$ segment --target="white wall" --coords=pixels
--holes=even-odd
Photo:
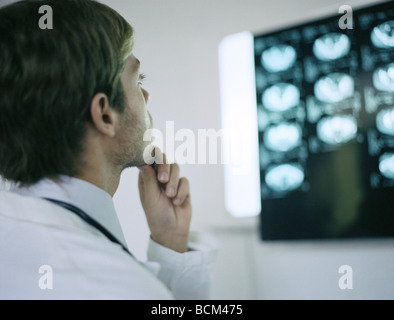
[[[259,240],[258,227],[258,218],[236,219],[229,216],[224,207],[223,169],[221,165],[187,165],[182,167],[182,173],[190,179],[194,214],[191,228],[215,234],[222,246],[213,276],[213,299],[394,299],[394,239],[378,240],[317,241],[263,243]],[[147,74],[146,87],[152,95],[150,110],[154,118],[155,126],[161,130],[165,131],[165,121],[175,121],[175,129],[188,128],[194,130],[206,128],[221,129],[217,51],[219,43],[225,35],[246,30],[260,32],[337,13],[340,5],[349,4],[355,8],[366,1],[304,0],[279,0],[273,1],[251,0],[109,0],[103,1],[118,11],[132,24],[136,31],[135,53],[142,62],[142,71]],[[128,243],[139,258],[144,259],[148,232],[139,202],[136,184],[137,170],[129,169],[123,176],[115,201]],[[345,263],[353,268],[353,290],[340,290],[338,286],[339,275],[338,268]]]
[[[258,218],[236,219],[229,216],[224,207],[223,169],[221,165],[184,165],[181,172],[191,181],[192,200],[194,215],[191,228],[214,234],[222,245],[213,276],[213,299],[394,299],[394,239],[379,240],[311,241],[262,243],[259,239],[258,228]],[[341,4],[359,5],[378,1],[292,0],[101,0],[122,14],[136,29],[135,53],[142,62],[142,71],[147,74],[146,87],[152,95],[150,110],[157,128],[164,131],[166,121],[175,121],[175,129],[188,128],[193,130],[213,128],[217,130],[221,129],[217,50],[220,41],[226,35],[245,30],[261,32],[336,13]],[[137,170],[129,169],[122,175],[121,184],[115,196],[115,202],[126,238],[133,253],[140,259],[144,259],[149,232],[145,222],[143,211],[139,201],[137,185]],[[339,290],[338,285],[338,267],[345,264],[353,266],[353,290]],[[0,0],[1,5],[16,0]]]

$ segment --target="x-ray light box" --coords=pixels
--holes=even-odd
[[[234,175],[234,165],[230,163],[225,167],[226,207],[235,216],[260,215],[262,239],[267,240],[380,237],[394,237],[394,6],[392,0],[353,11],[353,28],[344,29],[339,26],[339,15],[264,34],[240,33],[226,37],[219,47],[219,59],[223,126],[228,138],[243,142],[244,150],[249,150],[248,155],[242,158],[241,165],[250,169]],[[227,148],[231,148],[231,143],[226,143]]]

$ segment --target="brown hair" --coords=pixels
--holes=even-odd
[[[103,4],[88,0],[50,0],[46,1],[26,0],[0,8],[0,173],[5,179],[27,184],[32,184],[46,177],[56,178],[59,174],[72,175],[77,174],[77,159],[81,152],[86,125],[90,118],[89,108],[91,100],[96,93],[101,92],[106,94],[112,107],[122,112],[124,107],[124,93],[120,78],[126,58],[131,54],[133,43],[133,29],[117,12]],[[53,11],[53,29],[40,29],[38,22],[41,16],[38,10],[43,5],[49,5]]]

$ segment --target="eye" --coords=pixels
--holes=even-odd
[[[143,81],[146,79],[146,75],[144,73],[140,73],[142,74],[139,74],[138,80],[138,84],[141,85],[142,85]]]

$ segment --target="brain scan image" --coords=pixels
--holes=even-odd
[[[264,134],[264,142],[266,147],[271,150],[276,151],[282,152],[286,152],[293,149],[301,144],[301,129],[298,124],[284,123],[280,123],[280,124],[269,127]]]
[[[374,71],[372,79],[373,79],[373,83],[376,89],[383,91],[392,92],[394,92],[394,63],[391,63],[387,65],[387,66],[379,68],[378,69]]]
[[[272,72],[278,72],[286,70],[293,66],[297,58],[297,54],[295,50],[292,46],[283,44],[281,45],[277,45],[263,51],[261,58],[261,62],[263,66],[267,71]]]
[[[316,83],[314,87],[314,93],[317,99],[323,102],[328,103],[334,103],[339,102],[354,95],[354,81],[352,77],[346,74],[342,73],[332,73],[319,79]]]
[[[374,28],[371,33],[371,40],[374,46],[378,48],[393,48],[394,46],[394,20],[390,20],[383,23],[382,23]]]
[[[376,125],[379,131],[384,134],[394,136],[394,108],[389,108],[391,109],[386,109],[382,110],[377,114],[376,121]]]
[[[317,134],[320,140],[330,145],[333,145],[345,143],[351,140],[356,137],[357,131],[357,126],[356,119],[351,116],[333,116],[324,118],[318,122],[317,127]]]
[[[270,87],[265,90],[262,96],[262,101],[265,108],[270,111],[276,112],[280,112],[285,111],[294,107],[298,105],[300,101],[300,94],[299,89],[295,86],[291,84],[285,83],[279,83]]]
[[[394,55],[394,0],[376,1],[369,5],[365,4],[351,11],[352,18],[338,15],[338,10],[329,16],[303,21],[292,26],[286,24],[279,28],[255,33],[248,33],[248,38],[238,40],[239,45],[229,46],[229,50],[236,56],[250,58],[244,80],[240,78],[239,83],[251,83],[251,89],[248,95],[253,101],[253,119],[256,129],[257,142],[256,171],[253,175],[259,182],[260,211],[256,210],[260,217],[260,236],[263,241],[281,240],[303,240],[394,237]],[[237,58],[227,59],[234,69],[233,79],[239,79],[241,74],[237,65]],[[240,106],[246,110],[248,100],[235,98],[230,101],[241,101]],[[248,44],[244,55],[236,49],[243,43]],[[243,34],[236,33],[236,40]]]
[[[394,153],[386,153],[382,155],[379,160],[379,170],[383,176],[389,179],[394,179]]]
[[[315,40],[313,47],[313,52],[316,57],[317,58],[322,61],[328,61],[335,60],[341,58],[345,56],[350,52],[351,44],[348,36],[344,34],[338,33],[329,33]]]
[[[280,192],[289,191],[299,188],[302,184],[304,180],[304,173],[302,168],[296,165],[288,164],[282,164],[274,167],[267,172],[265,178],[266,183],[268,187],[274,191]]]

